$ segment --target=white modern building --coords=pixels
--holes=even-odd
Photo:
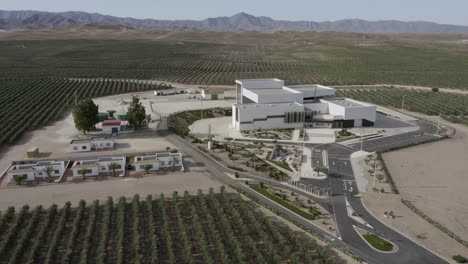
[[[150,166],[150,171],[157,171],[161,169],[168,168],[181,168],[183,163],[183,159],[182,154],[178,152],[174,153],[168,152],[162,152],[158,153],[154,153],[142,155],[135,156],[134,163],[136,172],[144,172],[146,166]]]
[[[112,138],[100,137],[97,137],[89,139],[72,140],[70,143],[70,147],[69,145],[70,152],[85,152],[97,150],[111,149],[114,148],[114,139]]]
[[[26,181],[32,181],[38,179],[47,179],[48,176],[46,172],[48,166],[52,168],[50,174],[51,177],[60,177],[65,171],[65,161],[44,161],[34,162],[26,161],[22,164],[19,164],[23,162],[16,162],[12,165],[8,171],[7,175],[9,182],[13,181],[15,176],[24,176]]]
[[[72,167],[73,177],[82,176],[82,170],[86,170],[85,177],[92,176],[98,176],[102,174],[108,175],[113,171],[109,169],[109,165],[113,163],[117,164],[116,174],[120,176],[120,175],[124,176],[126,161],[126,157],[121,157],[100,157],[96,159],[90,159],[76,160]]]
[[[373,126],[376,119],[376,106],[371,104],[360,102],[349,98],[335,97],[336,90],[333,88],[315,84],[309,85],[293,85],[285,86],[285,81],[278,79],[250,79],[246,80],[236,80],[236,102],[232,107],[232,126],[240,131],[247,130],[257,130],[299,128],[306,127],[337,128],[347,128],[365,126]]]

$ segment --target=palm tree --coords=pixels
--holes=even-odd
[[[47,176],[47,181],[50,182],[51,182],[51,175],[54,170],[54,168],[53,167],[49,165],[50,166],[45,167],[44,171],[43,169],[44,172]]]
[[[175,167],[178,162],[179,164],[179,158],[176,156],[172,156],[173,163],[172,161],[173,165],[172,163],[172,169],[175,170]]]
[[[317,174],[318,177],[320,173],[320,172],[324,170],[323,169],[321,166],[316,166],[313,168],[314,170]]]
[[[86,178],[86,174],[88,173],[88,170],[86,169],[82,169],[78,170],[78,172],[82,177],[83,175],[83,180],[87,179]]]
[[[24,175],[16,175],[13,177],[15,181],[18,185],[22,185],[21,184],[26,178],[26,176]]]
[[[151,165],[145,165],[144,168],[146,174],[149,174],[149,171],[154,167]]]
[[[120,166],[118,166],[120,165],[114,162],[113,162],[109,164],[108,167],[109,171],[111,171],[114,178],[115,176],[116,178],[116,170],[119,169]]]

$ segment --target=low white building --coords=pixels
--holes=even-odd
[[[113,133],[117,133],[121,131],[121,127],[122,123],[121,120],[104,120],[102,123],[102,131],[105,132]]]
[[[86,169],[86,177],[91,176],[108,175],[112,173],[112,170],[109,169],[109,165],[113,163],[117,164],[116,173],[117,175],[122,176],[124,175],[126,162],[126,157],[100,157],[96,159],[84,159],[75,161],[72,167],[73,176],[82,176],[81,171]]]
[[[223,100],[224,98],[224,93],[223,91],[209,90],[202,89],[201,94],[201,98],[202,96],[203,100]]]
[[[182,167],[183,161],[182,154],[178,152],[174,153],[168,152],[160,152],[158,153],[141,155],[135,156],[134,163],[136,172],[144,172],[146,167],[150,165],[150,171],[157,171],[161,169],[172,168],[178,168]]]
[[[111,149],[114,148],[114,139],[112,138],[100,137],[97,137],[89,139],[72,140],[70,143],[70,147],[69,145],[70,152],[85,152],[97,150]]]
[[[345,128],[365,126],[372,126],[376,120],[376,106],[369,104],[346,98],[334,98],[336,89],[316,84],[308,85],[295,85],[285,86],[283,80],[275,79],[253,79],[251,80],[236,80],[236,102],[232,107],[232,126],[239,130],[257,130],[280,129],[311,127]]]
[[[47,168],[50,167],[52,168],[50,174],[51,177],[60,177],[65,171],[65,161],[43,161],[35,162],[25,161],[23,162],[16,162],[12,165],[8,171],[7,175],[9,182],[14,181],[14,176],[24,176],[26,181],[32,181],[38,179],[47,179],[48,176],[46,172]]]

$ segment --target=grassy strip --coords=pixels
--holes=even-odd
[[[392,193],[397,194],[399,194],[399,191],[392,177],[380,152],[377,152],[377,159],[381,162],[382,168],[388,181],[389,182],[391,187]]]
[[[272,194],[267,191],[268,187],[262,187],[258,184],[249,184],[250,188],[251,188],[279,204],[286,208],[303,217],[309,220],[315,220],[315,216],[306,212],[301,209],[282,199]]]
[[[405,200],[401,200],[403,201],[401,202],[414,212],[431,224],[452,238],[461,244],[466,247],[468,247],[468,241],[464,240],[448,229],[440,224],[440,223],[432,219],[421,211],[410,202]]]
[[[232,170],[243,172],[247,172],[246,171],[245,169],[233,166],[229,166],[229,164],[227,167]]]
[[[366,239],[367,243],[368,242],[375,248],[379,250],[388,252],[393,250],[393,244],[385,240],[374,234],[368,233],[367,233],[362,236]]]
[[[284,161],[271,160],[271,162],[277,165],[282,168],[292,172],[291,168],[290,168],[288,163]]]

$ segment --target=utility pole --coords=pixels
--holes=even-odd
[[[200,97],[201,109],[200,108],[201,113],[200,111],[201,117],[202,120],[203,118],[203,107],[202,103],[203,99],[204,98]]]
[[[401,110],[403,111],[404,109],[404,105],[405,95],[403,95],[402,98]]]
[[[374,162],[374,189],[376,185],[376,174],[377,162]]]
[[[438,127],[437,134],[441,133],[440,132],[440,128],[441,116],[441,112],[439,112],[438,122],[437,127]]]

